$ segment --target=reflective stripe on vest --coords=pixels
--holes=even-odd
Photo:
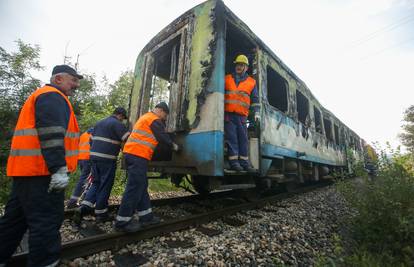
[[[148,112],[139,118],[139,119],[134,126],[133,130],[126,143],[124,147],[123,152],[138,156],[146,159],[151,160],[154,150],[157,146],[158,142],[154,136],[152,131],[150,127],[153,121],[160,118],[152,112]]]
[[[81,160],[89,160],[90,158],[90,142],[91,134],[87,132],[85,132],[80,136],[79,151],[79,155],[78,159]]]
[[[225,76],[225,112],[233,112],[245,116],[247,116],[249,112],[250,102],[250,95],[254,88],[255,88],[256,82],[252,77],[248,77],[243,81],[240,82],[238,86],[237,86],[233,77],[231,74]]]
[[[42,148],[54,147],[63,145],[65,149],[65,157],[68,170],[72,172],[76,170],[78,156],[79,130],[75,115],[71,104],[66,96],[56,88],[49,86],[45,86],[38,89],[29,96],[22,108],[18,119],[12,140],[10,153],[8,158],[7,171],[7,176],[41,176],[50,175],[47,165],[41,153]],[[58,93],[64,98],[68,105],[70,110],[70,115],[67,130],[60,126],[42,127],[36,129],[35,104],[38,97],[43,94],[51,92]],[[63,141],[58,139],[52,139],[40,143],[39,136],[52,133],[61,133],[65,134]]]

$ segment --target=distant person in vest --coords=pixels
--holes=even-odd
[[[81,202],[81,206],[76,211],[73,219],[77,223],[79,223],[84,214],[89,210],[95,209],[96,223],[104,222],[109,220],[108,209],[108,201],[114,182],[115,174],[117,163],[117,158],[122,144],[128,137],[130,133],[127,128],[122,122],[128,117],[125,108],[119,107],[114,110],[112,115],[98,122],[94,127],[91,138],[92,142],[90,153],[90,160],[93,179],[92,185],[86,194],[85,199]]]
[[[256,81],[247,74],[248,66],[249,65],[248,58],[244,55],[238,55],[235,60],[235,72],[225,76],[225,139],[228,149],[228,156],[230,168],[235,171],[244,171],[252,172],[256,171],[252,168],[248,158],[248,139],[246,122],[249,112],[250,105],[252,106],[255,112],[254,117],[256,121],[260,120],[258,90],[257,92]]]
[[[168,105],[164,102],[159,102],[152,111],[145,114],[138,119],[123,149],[123,152],[125,156],[128,180],[123,196],[116,220],[115,225],[115,229],[119,231],[130,232],[135,232],[142,226],[159,223],[161,220],[153,215],[148,190],[147,169],[148,163],[151,159],[157,144],[161,142],[171,147],[174,152],[179,150],[178,145],[173,142],[165,130],[165,122],[169,112]],[[133,220],[132,218],[136,209],[138,213],[139,221]]]
[[[83,193],[85,189],[86,184],[88,183],[87,179],[91,174],[91,167],[89,159],[90,159],[90,139],[93,128],[90,128],[80,136],[79,147],[78,165],[81,172],[78,182],[67,204],[66,208],[71,209],[76,208],[80,197]]]
[[[79,137],[79,128],[71,104],[68,99],[79,86],[79,79],[84,78],[72,68],[66,65],[58,65],[53,68],[50,83],[34,91],[28,98],[21,109],[12,140],[7,167],[7,175],[13,177],[12,190],[4,214],[0,221],[0,266],[4,266],[6,262],[15,251],[27,229],[29,229],[29,249],[28,266],[57,266],[59,262],[61,246],[61,240],[59,230],[64,218],[64,190],[69,181],[68,172],[75,172],[77,164]]]

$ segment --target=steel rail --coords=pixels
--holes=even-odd
[[[323,183],[297,189],[288,193],[282,193],[272,196],[262,198],[255,201],[241,204],[237,204],[218,210],[209,211],[205,213],[194,215],[184,218],[169,220],[156,225],[146,227],[134,233],[124,233],[116,232],[98,235],[62,244],[61,259],[72,259],[86,256],[106,250],[117,250],[130,243],[154,237],[200,225],[222,217],[242,211],[249,210],[259,207],[271,202],[287,199],[300,194],[319,189],[332,183]],[[28,254],[25,252],[16,255],[12,257],[7,266],[25,266]]]

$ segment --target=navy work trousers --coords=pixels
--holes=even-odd
[[[247,118],[245,116],[234,113],[226,112],[225,115],[225,126],[224,124],[225,132],[225,141],[227,145],[228,149],[228,154],[229,162],[231,166],[240,164],[242,167],[246,167],[249,165],[248,160],[248,144],[247,127],[246,122]]]
[[[90,173],[91,173],[91,165],[89,160],[79,160],[78,163],[81,173],[77,184],[75,188],[69,201],[69,203],[73,203],[77,202],[82,193],[84,189],[85,183],[87,183],[86,179],[88,178]]]
[[[5,263],[15,251],[27,229],[29,229],[29,249],[28,266],[45,266],[50,265],[59,261],[61,247],[60,228],[64,218],[64,191],[47,193],[50,181],[50,176],[34,176],[32,177],[14,177],[12,185],[12,190],[8,201],[5,208],[5,212],[4,216],[0,218],[0,264]]]
[[[96,203],[95,208],[95,213],[97,216],[106,215],[108,205],[108,201],[114,182],[116,167],[116,161],[99,161],[91,160],[91,167],[92,171],[93,181],[92,185],[86,194],[85,198],[81,203],[83,207],[86,206],[93,209],[93,204]]]
[[[140,221],[152,220],[153,216],[151,207],[150,198],[148,192],[148,181],[147,176],[148,160],[144,158],[125,153],[125,159],[127,170],[128,179],[116,220],[116,224],[121,227],[130,221],[136,209],[137,210]]]

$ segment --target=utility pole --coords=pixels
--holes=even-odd
[[[65,47],[65,52],[63,62],[63,64],[66,64],[70,62],[71,57],[67,56],[67,51],[70,41],[68,41]]]

